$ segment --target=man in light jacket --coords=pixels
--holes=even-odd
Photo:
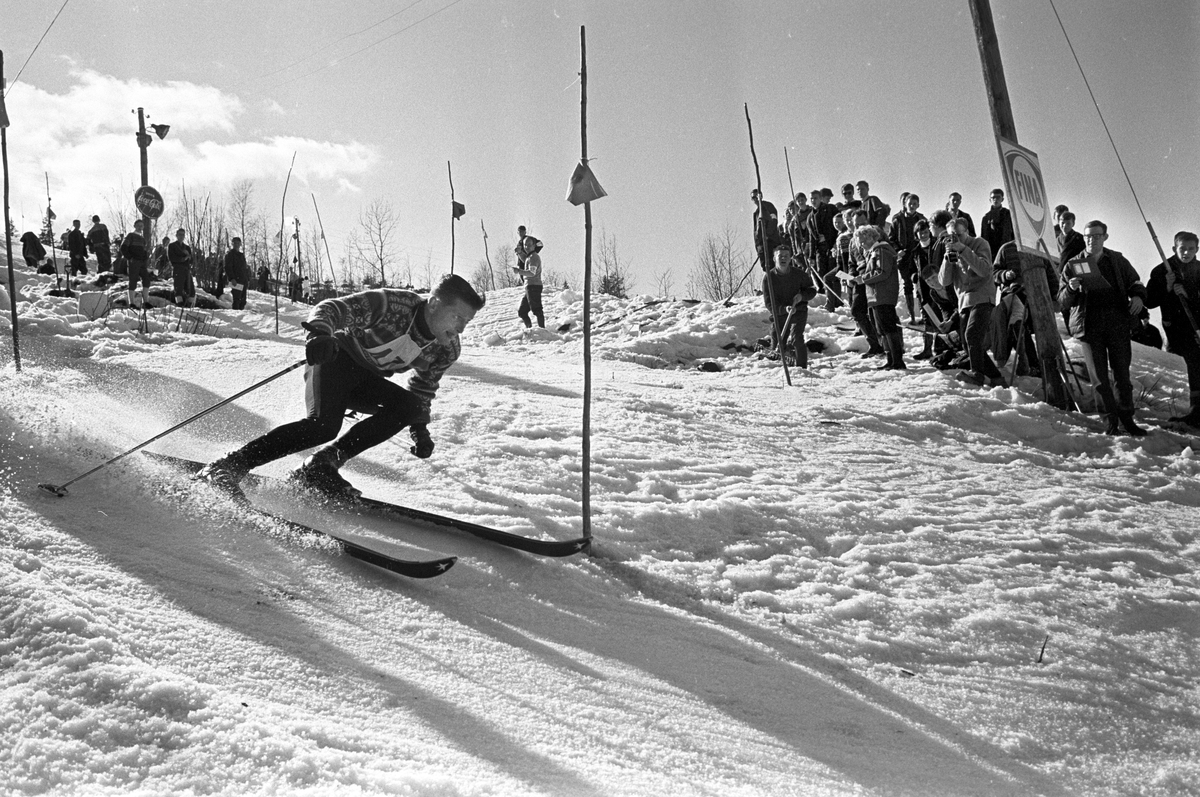
[[[986,351],[986,346],[995,299],[996,290],[993,280],[992,254],[987,241],[969,235],[965,219],[946,219],[947,211],[939,211],[930,221],[935,234],[941,233],[940,225],[947,224],[941,237],[945,253],[939,267],[938,280],[941,285],[954,288],[958,298],[959,311],[963,321],[962,335],[970,361],[970,370],[956,375],[962,381],[981,386],[1005,386],[1003,376]]]

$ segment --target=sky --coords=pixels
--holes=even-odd
[[[595,234],[613,236],[639,290],[682,294],[704,237],[731,228],[748,247],[754,172],[744,110],[749,108],[765,195],[782,209],[790,192],[865,180],[895,209],[902,191],[919,193],[926,213],[943,205],[950,190],[964,194],[963,208],[980,218],[1001,176],[968,4],[927,0],[887,4],[867,2],[508,2],[504,0],[423,0],[371,4],[340,2],[144,2],[115,5],[94,0],[70,0],[7,98],[12,213],[18,227],[36,228],[46,203],[46,174],[59,223],[130,208],[138,176],[135,107],[144,107],[152,123],[171,124],[170,136],[149,147],[150,181],[171,203],[181,186],[220,198],[237,179],[255,180],[255,203],[270,216],[315,225],[314,195],[334,257],[369,202],[387,200],[400,216],[400,255],[448,271],[452,251],[447,161],[453,170],[455,197],[468,211],[455,227],[455,270],[471,269],[484,255],[481,221],[493,246],[513,240],[519,223],[545,241],[544,267],[575,280],[583,271],[584,212],[565,201],[569,175],[580,156],[580,26],[588,32],[588,157],[608,196],[592,204]],[[1148,217],[1168,250],[1175,230],[1200,228],[1190,183],[1200,170],[1199,3],[1058,0],[1057,6]],[[1110,225],[1109,247],[1125,252],[1144,276],[1158,258],[1048,0],[992,3],[1020,142],[1039,154],[1051,204],[1066,203],[1083,219],[1100,218]],[[4,1],[0,43],[10,84],[61,4]],[[283,184],[294,153],[297,159],[283,209]]]

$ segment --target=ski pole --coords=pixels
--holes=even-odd
[[[277,373],[233,395],[190,417],[170,428],[76,477],[60,485],[48,483],[40,483],[38,487],[59,497],[64,497],[68,494],[67,487],[137,451],[245,395],[306,364],[306,359],[300,359]]]

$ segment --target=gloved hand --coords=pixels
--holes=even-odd
[[[432,455],[434,448],[434,444],[426,425],[425,424],[413,425],[410,429],[410,435],[415,444],[410,448],[410,452],[415,456],[422,459],[428,458]]]
[[[337,340],[331,335],[320,333],[314,333],[309,336],[306,346],[306,360],[309,365],[319,365],[334,362],[340,350]]]

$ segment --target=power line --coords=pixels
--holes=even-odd
[[[360,49],[334,60],[330,63],[277,85],[282,85],[302,79],[327,69],[364,52],[402,33],[407,31],[429,19],[438,15],[461,2],[463,0],[454,0],[449,4],[411,24],[392,33]]]
[[[385,23],[402,14],[425,0],[415,0],[403,8],[363,29],[355,32],[344,35],[338,39],[315,50],[304,57],[271,72],[261,75],[258,79],[265,79],[290,69],[314,57],[347,39],[363,34]]]
[[[20,78],[23,71],[39,48],[42,42],[46,37],[64,9],[65,9],[70,0],[64,0],[64,2],[39,40],[14,78],[12,86],[15,87]],[[11,88],[4,92],[6,96],[11,93]]]

